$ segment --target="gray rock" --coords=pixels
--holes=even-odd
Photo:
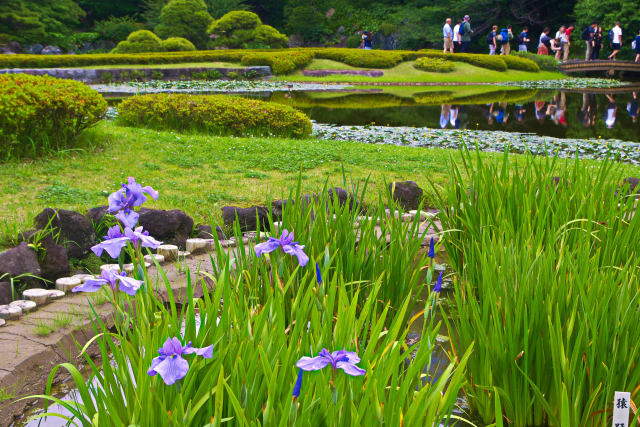
[[[0,254],[0,275],[5,281],[8,277],[7,276],[15,278],[24,274],[30,274],[36,276],[41,276],[41,271],[35,251],[22,241],[18,246],[1,253]],[[19,279],[21,282],[37,284],[39,279],[25,277]]]
[[[195,227],[195,231],[197,235],[197,238],[204,239],[209,239],[213,238],[213,231],[210,225],[199,224]],[[226,238],[223,231],[221,227],[216,226],[215,231],[216,229],[216,234],[219,240],[223,240]]]
[[[9,282],[0,282],[0,305],[4,305],[9,304],[12,300],[12,290],[11,283]]]
[[[295,201],[292,199],[273,200],[271,204],[273,218],[281,221],[283,212],[286,206],[291,203],[295,204]],[[312,205],[315,199],[317,199],[317,194],[311,195],[304,195],[300,197],[300,202],[304,205],[304,209]]]
[[[41,277],[54,282],[57,278],[65,276],[70,273],[70,266],[66,248],[56,243],[50,234],[39,240],[39,244],[42,248],[44,256],[39,259],[41,270]],[[20,233],[19,240],[29,243],[34,243],[34,235],[38,232],[36,230]]]
[[[267,230],[269,222],[269,213],[267,208],[263,206],[255,206],[247,208],[244,208],[229,206],[222,207],[223,219],[226,226],[232,226],[236,220],[237,216],[238,223],[242,232],[251,231],[256,231],[259,223],[261,230]]]
[[[43,49],[44,48],[42,44],[38,44],[38,43],[28,47],[28,52],[32,54],[41,54]]]
[[[88,255],[91,247],[97,243],[95,231],[90,221],[84,216],[77,212],[60,209],[45,208],[41,213],[36,216],[35,221],[38,228],[44,229],[51,219],[50,226],[60,231],[61,242],[67,249],[68,257],[82,259]]]
[[[58,55],[63,53],[62,49],[57,46],[47,45],[42,49],[40,53],[44,55]]]
[[[171,210],[160,210],[143,208],[139,210],[140,217],[138,222],[150,235],[166,244],[171,244],[176,245],[181,248],[185,248],[186,240],[188,239],[193,228],[194,222],[192,218],[182,211],[177,209]]]
[[[423,191],[414,181],[405,181],[403,182],[393,182],[389,184],[389,190],[394,200],[405,210],[417,210],[423,197]]]
[[[19,42],[15,41],[10,41],[7,46],[11,51],[17,54],[23,54],[24,52],[24,50],[22,46]]]

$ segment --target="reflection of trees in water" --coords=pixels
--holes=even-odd
[[[302,98],[309,102],[306,106],[291,104],[300,108],[318,122],[340,125],[367,125],[373,122],[380,125],[440,128],[446,123],[447,128],[494,130],[528,133],[563,138],[593,139],[598,138],[640,141],[640,124],[637,119],[638,101],[631,93],[618,93],[611,95],[558,91],[539,92],[525,102],[513,101],[508,98],[509,91],[499,91],[486,94],[478,94],[463,98],[466,103],[475,100],[475,104],[460,105],[457,98],[435,105],[413,103],[404,105],[392,100],[393,94],[354,94],[345,96],[346,100],[331,99],[330,104],[325,97],[317,106],[316,100],[308,97]],[[615,103],[615,123],[608,129],[605,122],[611,109]],[[428,92],[414,95],[415,100],[437,98]],[[636,111],[636,119],[630,116],[628,108]],[[515,95],[524,98],[524,93],[517,91]],[[455,120],[451,121],[451,111],[455,111]],[[451,106],[443,112],[443,105]],[[377,108],[386,103],[387,107]]]

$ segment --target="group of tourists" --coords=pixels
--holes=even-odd
[[[452,18],[447,18],[444,26],[443,27],[444,49],[444,53],[453,53],[456,51],[465,53],[469,52],[472,32],[469,15],[465,15],[463,19],[459,21],[452,28]]]
[[[490,55],[508,55],[511,51],[511,44],[514,37],[519,51],[528,51],[528,45],[531,40],[528,27],[524,26],[521,32],[516,37],[510,24],[500,30],[497,25],[493,25],[491,31],[487,34],[486,39]],[[540,35],[536,53],[542,55],[554,55],[558,61],[568,61],[571,44],[571,36],[574,29],[573,25],[566,26],[562,25],[554,35],[551,32],[551,28],[545,27]],[[468,52],[473,31],[470,24],[470,17],[466,14],[463,20],[458,21],[452,28],[453,19],[447,18],[443,27],[444,53]],[[599,59],[604,40],[602,27],[594,22],[582,32],[582,38],[586,43],[585,60],[594,60]],[[615,60],[622,47],[623,33],[618,21],[607,35],[612,51],[606,59]],[[635,54],[635,62],[640,62],[640,30],[632,42],[631,48]]]

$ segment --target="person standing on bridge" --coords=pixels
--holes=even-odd
[[[607,58],[615,61],[616,57],[620,50],[622,45],[622,32],[619,21],[617,21],[614,27],[610,31],[610,37],[613,51]]]
[[[634,39],[635,43],[635,54],[636,52],[635,62],[640,62],[640,30]]]
[[[570,40],[571,34],[574,28],[574,25],[570,25],[569,27],[565,29],[564,33],[561,37],[560,41],[562,49],[562,61],[565,62],[569,59],[569,51],[571,43]]]
[[[594,39],[597,29],[597,22],[592,22],[590,26],[585,29],[582,34],[583,41],[585,39],[586,45],[585,60],[587,61],[592,60],[594,43]]]

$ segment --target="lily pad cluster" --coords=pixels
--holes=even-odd
[[[547,80],[523,81],[512,81],[496,83],[496,85],[503,86],[511,86],[532,89],[575,89],[598,88],[615,88],[628,85],[628,83],[614,79],[598,78],[569,78],[565,79]]]
[[[224,80],[202,81],[166,81],[152,80],[154,81],[139,82],[135,81],[121,84],[109,85],[103,84],[90,86],[100,93],[131,93],[135,94],[156,93],[234,93],[259,92],[286,91],[319,91],[348,89],[354,87],[347,84],[325,84],[295,83],[272,81]]]
[[[444,148],[475,147],[481,151],[500,152],[506,149],[513,153],[531,153],[536,155],[570,157],[577,154],[582,158],[592,158],[596,159],[610,157],[633,164],[640,164],[640,143],[616,140],[596,139],[585,140],[556,138],[526,133],[491,131],[422,128],[373,126],[338,126],[321,124],[313,122],[313,135],[319,139],[351,141],[375,144],[389,144],[422,147]]]

